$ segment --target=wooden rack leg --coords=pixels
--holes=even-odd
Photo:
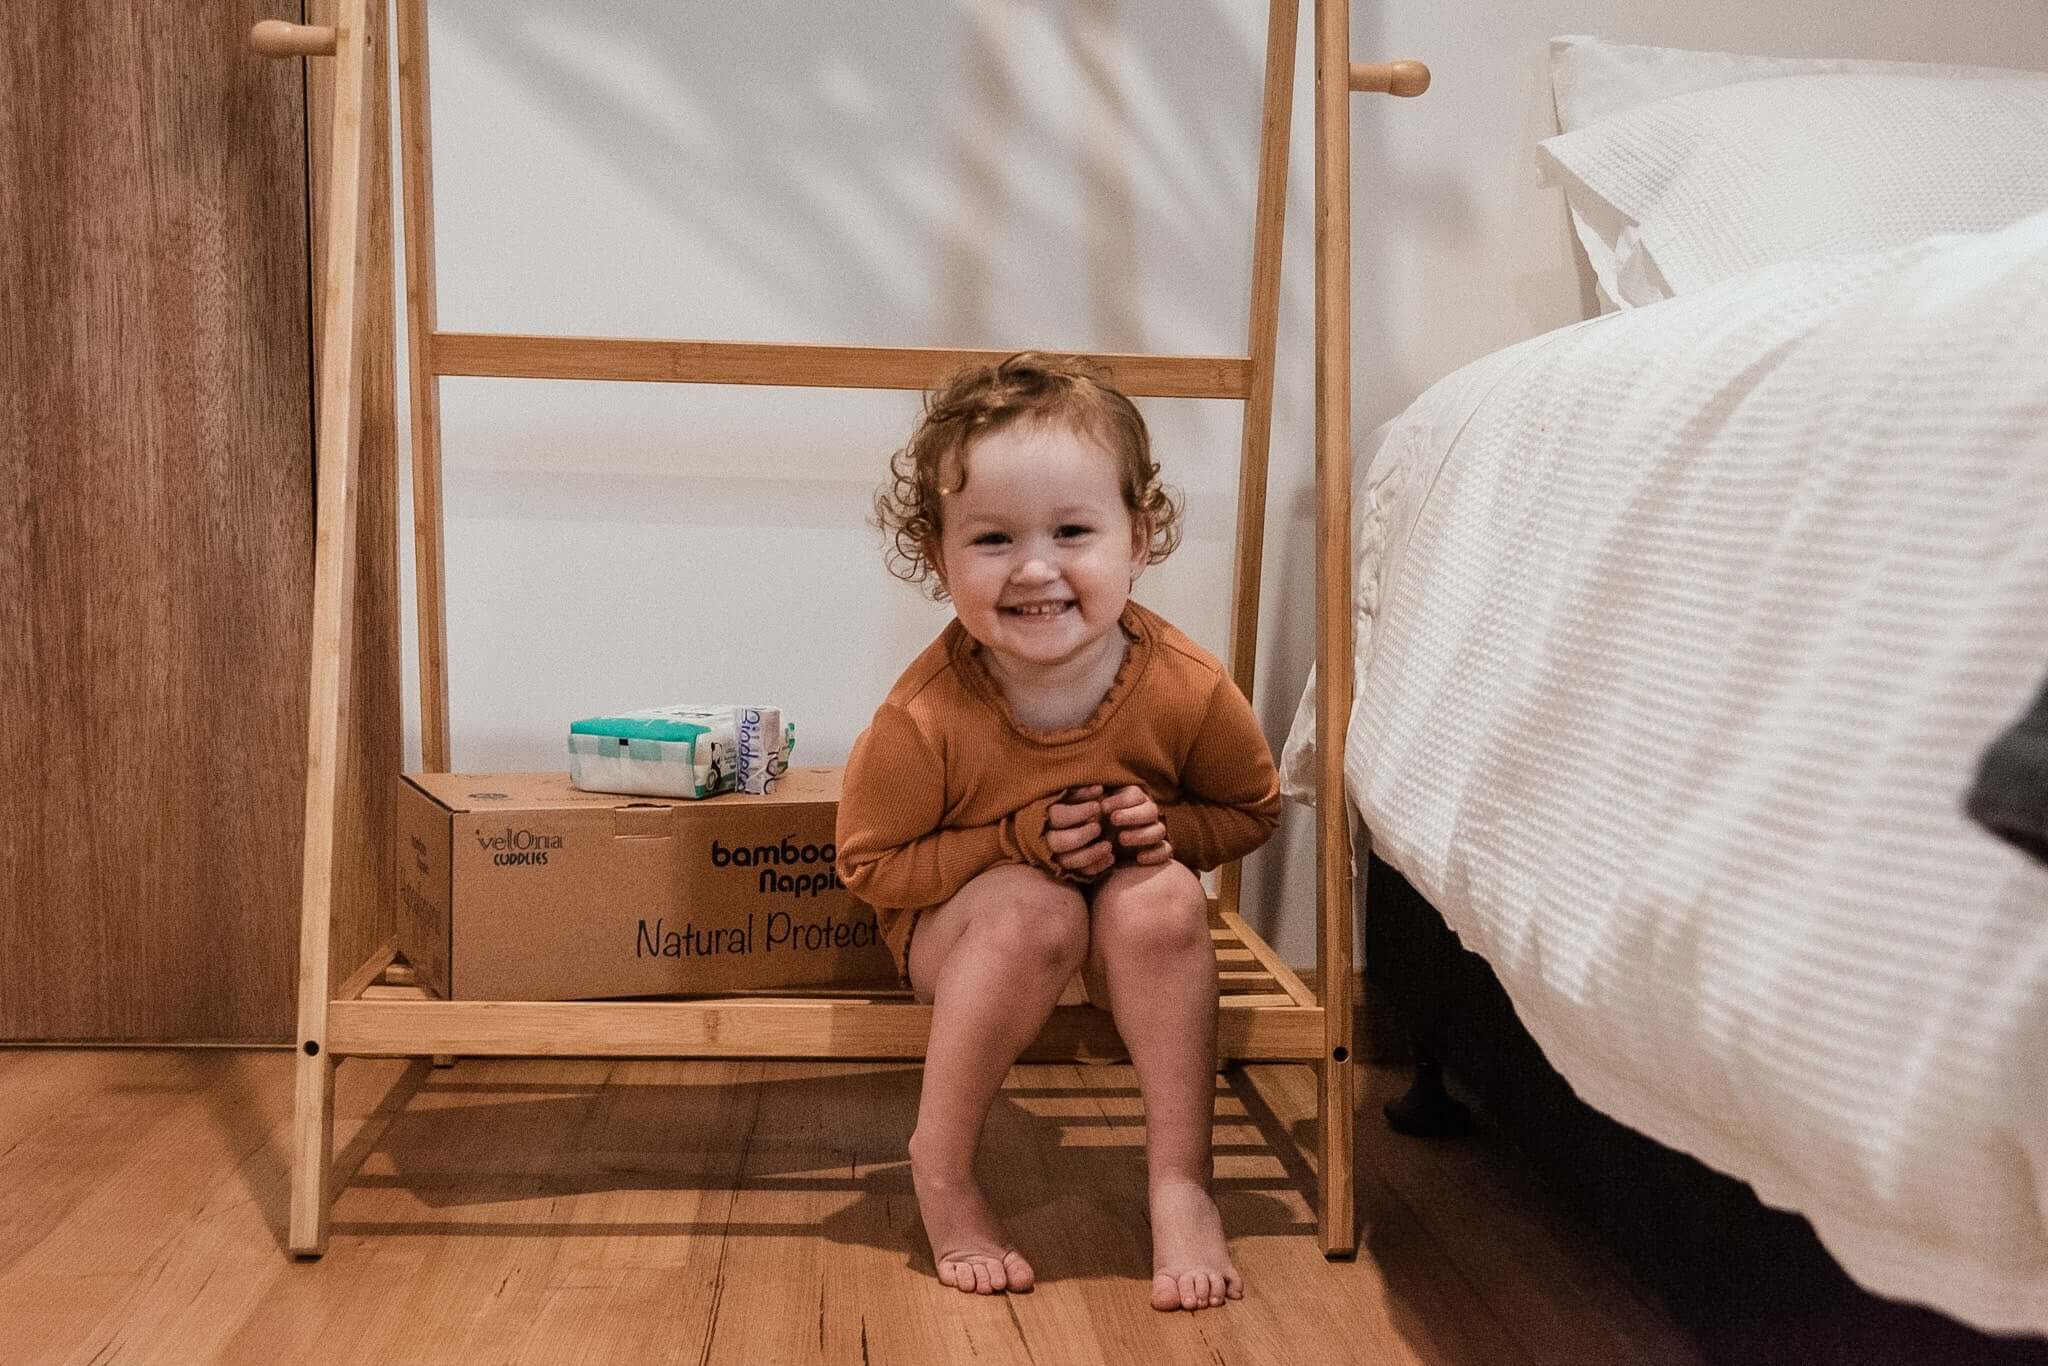
[[[1319,495],[1317,528],[1318,580],[1318,940],[1319,996],[1325,1012],[1323,1056],[1319,1065],[1320,1237],[1326,1256],[1354,1253],[1356,1216],[1352,1179],[1354,1115],[1353,1072],[1350,1058],[1353,892],[1342,753],[1351,700],[1350,533],[1350,405],[1349,0],[1316,0],[1314,127],[1315,147],[1315,449]]]
[[[326,1252],[332,1203],[334,1062],[325,1052],[309,1057],[302,1048],[298,1054],[295,1087],[295,1131],[290,1200],[288,1250],[300,1257],[318,1257]]]
[[[1239,475],[1237,541],[1234,555],[1230,666],[1234,681],[1249,700],[1254,694],[1275,367],[1289,154],[1291,140],[1296,41],[1300,29],[1298,0],[1270,0],[1264,79],[1247,347],[1251,387],[1244,404]],[[1218,891],[1222,908],[1234,914],[1241,910],[1243,862],[1228,863],[1219,874]]]
[[[1352,706],[1351,420],[1350,93],[1363,90],[1413,98],[1428,89],[1431,75],[1422,63],[1406,60],[1364,67],[1349,62],[1349,0],[1315,0],[1315,457],[1318,492],[1317,545],[1318,962],[1325,1035],[1318,1097],[1321,1182],[1320,1233],[1327,1256],[1349,1255],[1356,1248],[1356,1215],[1353,1184],[1354,1076],[1351,1058],[1353,923],[1361,908],[1354,898],[1354,853],[1362,861],[1370,847],[1370,831],[1361,830],[1362,847],[1354,849],[1342,752]]]
[[[345,783],[343,742],[348,714],[355,588],[356,498],[362,334],[359,325],[365,277],[357,259],[370,205],[365,119],[373,53],[382,51],[369,30],[366,0],[343,0],[337,32],[326,250],[319,300],[322,320],[317,409],[317,485],[313,611],[310,635],[308,736],[298,992],[294,1162],[289,1205],[288,1247],[293,1254],[318,1257],[327,1247],[332,1187],[334,1062],[326,1049],[335,851]]]
[[[1327,1258],[1348,1258],[1356,1253],[1356,1216],[1353,1171],[1356,1124],[1352,1065],[1347,1058],[1325,1058],[1320,1065],[1318,1105],[1321,1180],[1318,1216],[1320,1241]]]
[[[409,376],[420,722],[423,769],[446,773],[451,767],[443,530],[440,392],[432,348],[438,327],[426,0],[398,0],[397,15],[398,94],[402,157]]]

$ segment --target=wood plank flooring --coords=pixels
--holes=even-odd
[[[1365,1068],[1358,1173],[1361,1255],[1347,1263],[1322,1258],[1303,1191],[1313,1182],[1313,1076],[1303,1067],[1254,1066],[1217,1077],[1218,1195],[1248,1298],[1217,1312],[1162,1315],[1149,1310],[1141,1106],[1128,1066],[1019,1066],[992,1114],[982,1169],[994,1202],[1039,1270],[1033,1294],[974,1300],[936,1283],[902,1155],[914,1119],[918,1071],[901,1065],[469,1060],[447,1070],[393,1060],[349,1060],[338,1070],[336,1151],[355,1171],[336,1206],[330,1253],[305,1263],[283,1254],[292,1057],[287,1052],[0,1050],[0,1343],[9,1362],[966,1362],[1483,1363],[1694,1362],[1694,1350],[1496,1138],[1428,1145],[1387,1133],[1376,1107],[1402,1084],[1394,1069]]]

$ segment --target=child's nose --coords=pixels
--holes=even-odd
[[[1021,582],[1043,582],[1056,577],[1056,572],[1046,556],[1039,554],[1028,554],[1018,566],[1014,577]]]

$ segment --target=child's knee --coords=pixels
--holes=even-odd
[[[1078,968],[1088,949],[1089,924],[1087,906],[1078,890],[1045,877],[1029,881],[1021,880],[1001,902],[984,907],[985,930],[1015,962],[1070,976]]]
[[[1198,877],[1182,864],[1172,863],[1155,866],[1116,869],[1102,884],[1095,896],[1095,934],[1109,948],[1152,955],[1210,947],[1207,895]]]

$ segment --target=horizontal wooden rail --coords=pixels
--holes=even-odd
[[[568,337],[434,332],[430,349],[433,373],[442,376],[626,381],[868,389],[929,390],[963,366],[998,362],[1015,351]],[[1250,362],[1248,357],[1084,353],[1104,367],[1121,390],[1137,396],[1240,399],[1249,394]]]
[[[459,1002],[397,998],[406,989],[374,988],[370,999],[332,1001],[328,1011],[328,1051],[335,1057],[424,1055],[702,1058],[735,1057],[912,1059],[924,1056],[931,1008],[892,1002],[871,1004],[845,1001]],[[1217,1033],[1218,1056],[1242,1060],[1300,1061],[1320,1058],[1323,1045],[1323,1010],[1286,1005],[1284,996],[1267,995],[1254,999],[1221,997]],[[1077,1051],[1113,1057],[1123,1052],[1107,1012],[1082,1006],[1059,1007],[1027,1059],[1077,1056]]]

